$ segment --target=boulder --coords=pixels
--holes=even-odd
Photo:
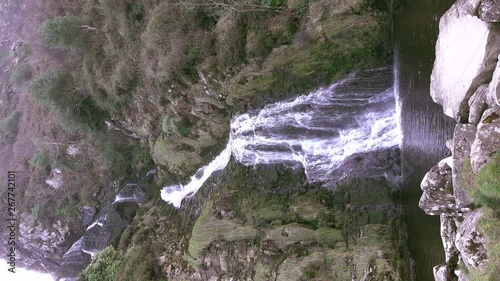
[[[454,213],[456,209],[455,198],[454,199],[452,180],[452,157],[449,157],[442,160],[427,173],[422,181],[421,186],[423,193],[420,199],[419,204],[420,208],[423,209],[426,214],[431,215],[439,215],[443,213]]]
[[[471,97],[468,102],[469,108],[469,112],[468,123],[474,124],[478,124],[484,111],[487,109],[487,105],[486,98],[488,91],[488,84],[484,84],[480,86],[479,86],[475,92]]]
[[[455,275],[451,266],[447,264],[442,264],[437,266],[436,265],[433,269],[434,275],[434,280],[437,281],[455,281],[458,279]]]
[[[453,217],[450,217],[445,214],[440,214],[440,221],[441,225],[440,230],[442,241],[445,252],[445,262],[448,264],[456,264],[458,260],[458,251],[455,245],[455,242],[457,231],[455,220]]]
[[[486,101],[487,101],[489,107],[496,107],[500,106],[500,63],[498,63],[494,71],[492,79],[489,85]]]
[[[472,203],[472,200],[465,190],[463,189],[462,180],[463,174],[462,172],[464,161],[470,156],[471,146],[475,138],[477,126],[472,124],[456,124],[453,137],[452,153],[453,161],[453,169],[452,176],[453,192],[455,196],[455,200],[458,207],[462,208],[467,206]]]
[[[467,278],[467,273],[460,269],[456,269],[454,273],[455,273],[455,274],[458,278],[458,280],[456,281],[469,281],[468,276]]]
[[[431,95],[434,101],[442,106],[446,115],[456,118],[461,122],[466,122],[468,115],[468,100],[480,85],[489,82],[497,61],[497,57],[500,50],[500,27],[489,23],[482,20],[475,15],[479,1],[467,0],[459,0],[450,8],[440,20],[439,29],[439,35],[436,45],[436,58],[431,78]]]
[[[484,21],[493,22],[500,22],[500,5],[497,0],[482,0],[479,6],[478,12],[479,18],[480,18]]]
[[[476,173],[485,165],[493,153],[500,151],[500,109],[491,109],[491,108],[485,111],[477,128],[476,137],[471,146],[471,163],[473,172]]]
[[[460,253],[462,259],[469,271],[471,270],[478,269],[483,270],[487,258],[485,246],[486,240],[485,236],[477,229],[477,222],[483,214],[482,209],[478,209],[471,212],[466,213],[462,222],[458,225],[456,238],[455,240],[455,244]]]

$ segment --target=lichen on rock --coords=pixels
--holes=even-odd
[[[476,176],[490,162],[493,155],[500,151],[500,115],[499,102],[500,72],[498,64],[498,57],[500,53],[500,27],[493,22],[499,22],[500,6],[497,1],[483,0],[458,0],[445,14],[441,19],[439,28],[440,32],[436,47],[436,59],[431,79],[431,95],[435,102],[442,105],[446,115],[456,118],[457,122],[452,140],[448,144],[453,156],[443,160],[428,172],[422,182],[423,194],[420,201],[420,206],[427,214],[440,215],[441,223],[441,235],[446,255],[446,262],[433,268],[435,280],[470,280],[469,272],[497,280],[490,273],[499,269],[488,267],[489,258],[496,249],[488,249],[488,240],[485,229],[478,224],[485,208],[489,208],[493,205],[476,184]]]

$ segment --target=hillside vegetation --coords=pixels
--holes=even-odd
[[[193,0],[123,0],[41,1],[29,0],[29,9],[22,9],[18,1],[7,1],[1,5],[6,26],[21,26],[7,30],[3,36],[16,47],[1,47],[1,58],[11,69],[7,81],[15,87],[2,90],[2,100],[9,100],[9,106],[2,113],[0,132],[4,144],[12,143],[12,152],[21,146],[31,153],[17,162],[30,175],[19,190],[25,214],[49,229],[56,220],[68,224],[75,236],[85,228],[81,223],[81,210],[85,205],[100,209],[102,203],[116,192],[121,183],[136,180],[136,175],[156,166],[159,187],[186,178],[220,152],[227,141],[230,117],[236,113],[301,94],[330,83],[357,69],[385,66],[392,58],[392,48],[390,8],[382,1],[350,0],[225,0],[215,1]],[[140,259],[148,249],[142,242],[153,231],[145,226],[153,222],[146,222],[124,232],[118,251],[107,250],[100,259],[109,272],[103,273],[96,269],[87,269],[87,276],[122,276],[123,280],[144,274],[165,275],[168,270],[155,264],[160,252],[155,250],[155,259]],[[306,225],[308,242],[331,246],[338,241],[323,241],[330,232],[338,236],[337,231]],[[195,231],[189,245],[189,254],[195,259],[207,245]],[[254,223],[257,228],[270,219],[279,220],[280,213],[270,210]],[[131,270],[130,263],[142,268],[133,274],[116,273],[116,268],[125,267]],[[165,208],[161,202],[151,201],[147,206],[154,210]],[[201,222],[194,224],[194,218],[187,225],[200,229]],[[159,194],[151,189],[147,198],[156,198]],[[24,18],[32,18],[35,24],[25,25]],[[46,254],[58,262],[60,254]],[[93,267],[102,268],[98,258]],[[178,244],[188,245],[185,237]],[[106,259],[121,259],[108,264]],[[184,265],[187,261],[182,257],[177,257]],[[296,222],[287,217],[287,224]],[[316,271],[307,274],[315,277]],[[17,96],[10,92],[15,89]]]

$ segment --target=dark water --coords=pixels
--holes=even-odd
[[[394,16],[394,32],[397,45],[397,58],[399,71],[400,95],[402,103],[401,110],[402,129],[404,134],[402,149],[403,177],[403,198],[406,214],[405,219],[408,230],[409,247],[411,255],[416,263],[416,280],[421,281],[433,280],[432,267],[445,261],[439,230],[439,217],[428,216],[417,206],[421,193],[419,185],[426,172],[449,153],[445,146],[446,140],[451,138],[452,129],[455,123],[452,119],[445,116],[441,107],[432,101],[429,90],[431,72],[435,55],[434,50],[438,32],[439,18],[455,2],[450,0],[408,0],[403,3],[403,10]]]

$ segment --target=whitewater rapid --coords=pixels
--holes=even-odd
[[[344,159],[351,155],[400,145],[402,138],[399,121],[399,107],[391,69],[385,68],[358,73],[328,87],[319,89],[307,95],[303,95],[291,100],[278,102],[265,106],[263,109],[236,116],[231,120],[229,141],[225,149],[211,162],[197,171],[186,185],[178,184],[164,187],[161,192],[162,199],[178,208],[184,198],[192,196],[214,172],[224,170],[232,155],[236,161],[248,166],[267,164],[287,163],[292,166],[303,166],[309,182],[326,182],[331,172],[338,168]]]

